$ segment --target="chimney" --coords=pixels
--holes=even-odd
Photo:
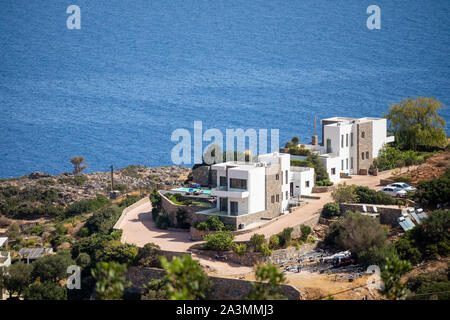
[[[314,135],[313,133],[311,144],[314,145],[318,145],[318,136],[316,134],[316,116],[314,116]]]

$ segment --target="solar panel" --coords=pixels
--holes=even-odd
[[[399,222],[400,225],[404,231],[410,230],[408,228],[408,227],[404,221]]]
[[[414,224],[408,216],[406,219],[405,217],[405,223],[408,225],[409,229],[415,228],[414,227],[415,225]]]
[[[424,212],[420,213],[417,215],[422,219],[424,219],[428,217],[426,213]]]
[[[413,211],[409,213],[411,214],[411,215],[417,223],[421,223],[420,219],[417,214]]]

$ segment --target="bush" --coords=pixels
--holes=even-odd
[[[278,235],[274,234],[275,235],[271,235],[269,241],[269,248],[273,250],[273,249],[277,249],[279,247],[279,243],[280,241]]]
[[[311,231],[311,227],[302,224],[300,227],[301,233],[301,237],[300,237],[302,241],[306,241],[308,238],[308,237],[312,230]]]
[[[256,251],[260,251],[261,245],[265,243],[265,236],[261,234],[256,234],[256,233],[252,235],[250,239],[250,242],[255,252]]]
[[[293,228],[291,227],[289,227],[284,229],[278,234],[279,240],[279,242],[280,246],[284,248],[290,245],[292,237]]]
[[[160,229],[168,229],[170,226],[170,220],[168,216],[164,215],[159,215],[156,220],[156,227]]]
[[[91,258],[90,257],[87,253],[83,253],[83,252],[79,254],[75,261],[76,261],[76,264],[82,268],[86,268],[86,267],[90,266],[91,262]]]
[[[196,225],[196,229],[202,231],[209,231],[209,224],[205,221],[201,222],[200,222]]]
[[[85,227],[88,228],[89,234],[98,233],[105,234],[109,234],[115,224],[119,218],[121,214],[121,210],[117,207],[113,206],[108,206],[110,207],[103,208],[95,212],[86,222]]]
[[[442,204],[450,202],[450,171],[447,171],[444,175],[437,179],[428,180],[424,181],[420,181],[417,186],[417,190],[414,195],[414,200],[420,203],[421,205],[435,208],[438,204]]]
[[[203,239],[205,241],[204,248],[212,250],[225,251],[230,249],[233,245],[234,235],[227,231],[219,231],[214,234],[209,234],[204,236]]]
[[[208,221],[210,231],[211,230],[216,231],[220,231],[224,228],[224,224],[220,219],[218,216],[209,216],[207,221]]]
[[[232,250],[240,256],[243,256],[247,250],[247,247],[245,243],[239,244],[237,244],[235,243],[232,248],[234,249]]]
[[[272,254],[272,250],[270,250],[268,245],[266,243],[262,243],[264,244],[261,244],[259,251],[262,254],[260,255],[267,256],[271,256]]]
[[[340,205],[334,202],[330,202],[330,203],[325,204],[322,210],[322,216],[326,218],[333,218],[340,215]]]
[[[344,182],[343,184],[339,184],[336,189],[332,191],[332,197],[335,202],[340,203],[354,203],[358,201],[358,197],[356,193],[356,186],[354,185],[348,185]]]
[[[355,191],[357,198],[357,203],[375,204],[390,205],[394,205],[399,204],[399,199],[396,199],[389,195],[383,192],[378,192],[374,190],[367,187],[360,186],[356,186]]]
[[[99,195],[94,199],[84,199],[74,203],[68,206],[64,212],[64,217],[66,218],[78,215],[85,213],[89,213],[99,209],[105,206],[111,202],[108,199],[103,196]]]
[[[356,255],[363,251],[368,250],[373,247],[382,248],[387,245],[387,232],[377,221],[370,217],[362,215],[358,212],[353,212],[347,211],[343,217],[332,224],[325,239],[325,244],[342,250],[349,250]]]
[[[157,219],[159,215],[159,209],[158,209],[155,207],[153,207],[152,210],[152,220],[156,222]]]
[[[142,266],[147,267],[160,267],[159,258],[161,255],[161,250],[159,246],[153,243],[147,243],[143,247],[138,249],[138,253],[136,259],[137,263]]]
[[[316,185],[319,186],[332,186],[334,183],[327,179],[325,180],[321,180],[316,182]]]

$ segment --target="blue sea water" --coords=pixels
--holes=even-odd
[[[193,129],[193,120],[201,120],[204,128],[280,128],[280,144],[297,134],[302,142],[309,142],[313,131],[313,117],[348,116],[381,116],[391,103],[397,102],[403,97],[432,96],[450,106],[450,1],[432,0],[384,1],[349,0],[343,1],[321,0],[300,1],[236,0],[147,1],[89,0],[54,1],[34,0],[0,0],[0,177],[18,176],[34,171],[54,173],[71,170],[70,156],[84,155],[91,171],[107,170],[110,164],[120,167],[136,163],[150,166],[171,165],[170,152],[174,145],[169,136],[177,128]],[[68,30],[66,9],[71,3],[81,7],[81,30]],[[366,9],[371,3],[381,7],[381,30],[368,30]],[[450,123],[450,113],[448,107],[440,113]]]

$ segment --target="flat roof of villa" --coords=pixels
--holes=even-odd
[[[352,117],[332,117],[330,118],[322,119],[322,121],[328,121],[345,122],[349,122],[356,121],[360,122],[371,121],[382,120],[385,118],[367,117],[356,118]],[[331,125],[337,125],[335,124],[328,124]]]

